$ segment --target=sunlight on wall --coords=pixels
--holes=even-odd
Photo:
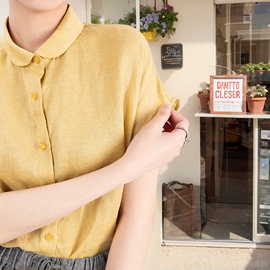
[[[0,26],[1,24],[0,29],[0,36],[2,36],[3,30],[3,24],[7,16],[8,16],[9,8],[8,8],[9,6],[7,1],[3,1],[1,2],[0,3]]]

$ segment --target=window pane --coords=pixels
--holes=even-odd
[[[259,119],[259,150],[258,169],[259,167],[258,174],[258,205],[257,212],[258,210],[257,217],[257,233],[263,235],[265,234],[270,235],[270,193],[269,172],[270,150],[270,124],[269,120],[263,119]]]
[[[119,19],[129,12],[133,11],[132,10],[136,5],[136,0],[128,0],[130,1],[122,0],[112,0],[108,1],[104,0],[92,0],[92,10],[91,19],[92,23],[97,24],[101,24],[99,23],[105,24],[118,23]]]
[[[252,120],[248,119],[224,118],[201,118],[201,186],[193,186],[193,190],[181,190],[181,187],[173,186],[163,191],[164,235],[164,240],[190,240],[194,239],[213,240],[252,241],[252,207],[253,185],[253,132]]]
[[[269,17],[270,2],[258,3],[252,2],[254,3],[217,5],[216,8],[216,31],[217,53],[217,65],[225,67],[225,68],[219,67],[217,69],[217,74],[226,74],[226,66],[228,68],[236,71],[240,69],[241,65],[248,63],[257,63],[261,62],[268,63],[270,60],[270,15]]]
[[[205,161],[205,179],[200,179],[205,186],[206,218],[207,222],[202,234],[215,239],[242,240],[252,240],[252,208],[253,186],[253,131],[252,120],[248,119],[226,118],[201,118],[201,125],[201,155]]]

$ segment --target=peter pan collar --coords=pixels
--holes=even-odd
[[[12,40],[8,31],[7,22],[8,24],[8,17],[6,20],[4,25],[3,34],[3,46],[8,56],[15,65],[21,66],[25,66],[29,64],[32,59],[34,55],[38,55],[44,58],[54,58],[59,56],[63,54],[72,44],[80,34],[83,29],[84,25],[78,18],[70,5],[65,15],[60,24],[53,34],[45,42],[41,47],[40,46],[34,54],[30,52],[17,46]]]

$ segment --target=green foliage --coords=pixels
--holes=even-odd
[[[119,24],[131,25],[131,24],[136,22],[136,10],[134,7],[131,12],[127,13],[123,18],[118,21]]]
[[[166,5],[168,6],[163,7],[159,12],[159,24],[162,26],[157,28],[157,33],[163,37],[165,37],[166,33],[169,36],[174,34],[176,30],[173,23],[178,21],[177,15],[179,14],[176,12],[174,12],[174,10],[172,6]]]
[[[241,66],[240,70],[245,71],[249,71],[254,72],[260,70],[270,70],[270,63],[269,63],[260,62],[256,64],[254,63],[248,63],[244,65]]]
[[[103,17],[95,15],[92,14],[91,17],[91,23],[96,24],[113,24],[116,22],[109,19],[104,19]]]
[[[177,17],[178,13],[174,11],[173,7],[169,5],[164,6],[161,10],[156,10],[150,6],[146,6],[140,5],[140,31],[143,32],[152,31],[155,29],[158,36],[164,37],[167,35],[169,37],[175,33],[176,29],[173,23],[178,21]],[[123,18],[119,20],[118,24],[124,24],[129,25],[136,28],[136,9],[134,8],[131,12],[127,13]]]

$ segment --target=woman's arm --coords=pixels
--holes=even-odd
[[[154,214],[156,206],[156,200],[157,170],[156,170],[144,175],[132,182],[125,185],[123,195],[119,217],[119,222],[117,228],[109,254],[106,270],[116,270],[120,269],[137,270],[143,269],[142,268],[152,230],[153,224]]]
[[[0,244],[7,242],[27,233],[51,223],[75,210],[80,207],[112,190],[120,185],[133,180],[132,174],[127,170],[130,169],[129,161],[123,158],[104,168],[88,174],[80,176],[70,180],[59,183],[33,188],[22,190],[0,193]],[[111,181],[112,178],[116,181]]]
[[[163,126],[167,121],[172,122],[172,126],[182,125],[188,130],[188,121],[179,114],[167,106],[163,106],[152,120],[135,136],[123,157],[110,165],[94,172],[59,183],[23,190],[0,193],[0,244],[5,243],[22,235],[51,223],[75,210],[89,202],[94,200],[121,185],[126,184],[146,173],[168,162],[178,155],[184,140],[185,134],[182,129],[175,129],[170,132],[163,132]]]

